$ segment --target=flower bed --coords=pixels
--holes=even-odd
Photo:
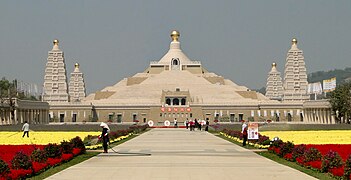
[[[292,142],[295,144],[351,144],[351,130],[324,130],[322,131],[267,131],[259,132],[263,135],[265,135],[272,138],[274,137],[278,137],[283,140]]]
[[[259,134],[259,139],[257,140],[248,140],[248,144],[260,149],[265,149],[269,147],[270,142],[269,137]],[[228,138],[241,143],[243,142],[243,137],[241,132],[239,131],[230,130],[224,129],[220,134]]]
[[[73,138],[77,136],[78,136],[82,139],[89,135],[98,135],[102,132],[52,132],[44,131],[46,132],[40,131],[30,131],[29,134],[29,138],[26,137],[22,138],[22,132],[0,132],[0,145],[21,145],[28,144],[45,145],[51,143],[55,143],[57,144],[63,141],[68,141]]]
[[[304,167],[314,169],[321,172],[329,173],[337,177],[342,177],[346,179],[350,179],[351,171],[351,145],[330,144],[324,145],[306,145],[302,144],[298,145],[294,145],[290,142],[285,142],[278,140],[279,141],[274,141],[268,149],[272,153],[276,154],[281,157],[287,160],[295,162]]]
[[[63,140],[60,144],[34,145],[0,145],[0,179],[23,179],[40,173],[46,169],[50,167],[56,166],[64,162],[70,161],[73,157],[85,152],[85,148],[82,140],[78,137],[72,139],[68,142]]]

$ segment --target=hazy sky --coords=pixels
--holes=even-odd
[[[35,83],[42,87],[48,51],[52,49],[52,41],[56,38],[60,40],[60,49],[64,51],[68,77],[73,70],[75,62],[80,62],[80,70],[84,73],[87,91],[89,93],[99,90],[147,68],[150,61],[158,60],[168,51],[170,40],[170,32],[174,29],[179,30],[181,34],[180,39],[183,51],[193,60],[200,60],[205,68],[237,83],[252,88],[259,88],[265,86],[267,75],[271,68],[271,62],[276,61],[278,65],[278,70],[283,73],[287,51],[291,48],[291,39],[295,36],[298,40],[298,47],[303,50],[308,72],[347,67],[351,67],[351,0],[332,1],[328,0],[305,0],[286,1],[276,0],[236,1],[232,0],[224,1],[203,0],[193,1],[186,0],[168,1],[161,0],[125,1],[98,1],[94,0],[26,1],[9,0],[0,2],[0,76]]]

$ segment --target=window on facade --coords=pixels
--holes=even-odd
[[[171,99],[169,98],[166,99],[166,104],[169,105],[171,105]]]
[[[173,101],[173,105],[179,105],[179,99],[178,98],[174,98]]]
[[[181,105],[186,105],[186,100],[187,99],[183,98],[181,100]]]

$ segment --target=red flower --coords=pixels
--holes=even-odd
[[[73,154],[62,154],[62,157],[61,157],[63,161],[68,161],[72,159],[73,158]]]
[[[32,170],[17,169],[15,170],[16,169],[11,169],[11,170],[8,177],[12,179],[19,179],[23,178],[32,174]]]
[[[322,166],[322,161],[316,160],[318,161],[312,161],[308,162],[307,161],[305,165],[313,168],[316,169],[320,170]]]
[[[297,163],[301,165],[304,165],[304,158],[302,155],[301,157],[297,157],[296,160]]]
[[[48,167],[48,164],[46,163],[33,162],[33,167],[34,173],[37,173],[41,171],[47,167]]]
[[[344,173],[344,167],[342,166],[343,167],[333,168],[329,169],[329,172],[333,174],[335,176],[342,177]]]
[[[293,158],[292,153],[289,153],[285,155],[284,158],[285,159],[291,161],[293,161]]]
[[[72,154],[73,152],[74,156],[76,156],[80,154],[81,153],[81,149],[77,148],[74,148]]]
[[[55,166],[59,164],[60,162],[61,164],[62,159],[60,158],[49,158],[48,157],[47,162],[50,166]]]

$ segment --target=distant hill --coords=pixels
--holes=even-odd
[[[317,82],[321,82],[326,79],[329,79],[333,77],[336,77],[336,80],[337,84],[343,83],[349,81],[351,81],[351,67],[348,67],[343,70],[342,69],[338,69],[327,71],[319,71],[308,74],[308,82],[311,83]]]
[[[341,69],[336,69],[328,71],[319,71],[308,74],[308,81],[309,83],[320,82],[322,83],[323,80],[328,79],[335,77],[336,77],[336,80],[337,84],[343,83],[346,82],[351,82],[351,67],[348,67],[343,70]],[[263,87],[259,89],[253,89],[253,91],[255,91],[265,94],[266,87]]]

